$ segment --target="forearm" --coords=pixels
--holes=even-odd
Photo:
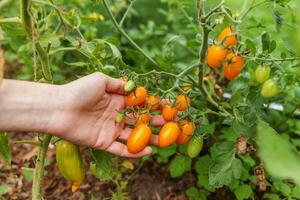
[[[0,131],[38,131],[42,132],[48,130],[49,123],[54,120],[51,119],[55,114],[62,106],[63,98],[60,91],[60,86],[38,83],[23,81],[7,80],[7,79],[2,82],[0,89]]]

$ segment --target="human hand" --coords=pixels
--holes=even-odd
[[[61,109],[53,115],[48,127],[48,132],[52,133],[62,138],[79,145],[107,151],[114,154],[126,157],[140,157],[151,153],[151,147],[146,147],[142,152],[135,154],[128,153],[126,146],[116,139],[126,140],[133,129],[127,128],[124,129],[125,123],[115,124],[115,118],[119,112],[116,111],[125,109],[124,83],[123,81],[109,77],[101,73],[94,73],[92,74],[65,85],[61,86],[61,93],[63,97]],[[153,125],[161,125],[163,121],[162,117],[158,116],[154,116],[152,121]],[[157,145],[158,141],[157,136],[152,136],[152,143]]]

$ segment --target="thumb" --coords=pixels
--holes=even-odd
[[[125,94],[124,88],[125,82],[121,80],[117,79],[107,76],[105,84],[106,84],[106,92],[110,93]]]

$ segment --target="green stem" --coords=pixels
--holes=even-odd
[[[127,39],[130,44],[134,47],[142,54],[154,65],[156,69],[161,71],[162,70],[156,61],[151,58],[146,52],[135,43],[131,38],[122,28],[118,23],[112,13],[106,0],[102,0],[104,7],[108,13],[116,29]]]
[[[15,144],[27,144],[39,146],[42,144],[38,141],[32,140],[19,140],[21,141],[16,141]]]
[[[130,3],[130,4],[127,9],[119,23],[119,25],[121,28],[130,10],[133,6],[136,1],[137,0],[132,0]]]
[[[0,19],[0,24],[7,23],[22,23],[21,19],[18,17],[14,17],[10,18],[6,18]]]
[[[254,57],[243,55],[244,58],[247,58],[252,60],[256,60],[270,62],[277,62],[292,61],[299,60],[300,58],[300,57],[288,58],[264,58]]]
[[[35,168],[33,176],[32,196],[32,200],[39,200],[43,199],[42,196],[41,187],[42,189],[42,184],[44,173],[44,169],[45,159],[49,144],[52,136],[48,135],[44,135],[42,143],[38,153],[37,160],[36,158]]]

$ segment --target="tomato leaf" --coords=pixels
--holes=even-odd
[[[235,146],[235,142],[231,142],[227,141],[223,142],[216,145],[216,155],[213,155],[211,164],[209,170],[209,185],[213,186],[217,188],[221,187],[224,185],[229,185],[233,179],[237,179],[240,178],[241,174],[242,164],[240,160],[235,158],[236,147]]]
[[[170,166],[170,173],[171,177],[177,177],[182,175],[191,168],[192,159],[186,156],[177,156],[171,161]]]
[[[91,163],[90,167],[92,172],[95,176],[101,180],[108,180],[112,177],[113,173],[112,160],[112,155],[104,151],[96,150],[91,150],[90,152],[94,160],[95,161]]]
[[[299,173],[300,165],[300,159],[292,149],[292,145],[288,141],[284,139],[271,127],[265,121],[259,120],[257,125],[258,141],[260,156],[261,160],[264,162],[266,170],[273,176],[278,178],[285,179],[293,179],[296,183],[300,184],[300,171]]]
[[[8,135],[5,131],[4,133],[0,133],[0,153],[3,157],[6,162],[10,165],[11,163],[11,155],[9,147]]]
[[[208,192],[204,190],[199,190],[195,187],[190,187],[190,188],[186,190],[186,193],[189,198],[189,200],[206,200],[208,195],[209,195],[209,192]]]
[[[250,185],[240,185],[242,186],[238,186],[234,191],[235,194],[238,200],[241,200],[248,199],[253,195],[252,188],[251,189]]]

